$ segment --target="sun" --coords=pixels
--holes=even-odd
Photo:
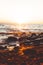
[[[15,22],[20,25],[26,22],[19,21]]]
[[[16,20],[16,24],[17,23],[20,25],[26,23],[25,20],[19,18],[19,20]]]

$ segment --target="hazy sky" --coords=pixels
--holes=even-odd
[[[18,23],[22,22],[20,23],[25,22],[35,21],[34,20],[36,21],[37,20],[41,21],[39,20],[43,20],[43,0],[0,0],[0,20],[8,20],[14,22],[20,22]]]

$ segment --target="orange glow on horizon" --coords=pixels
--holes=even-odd
[[[21,26],[23,23],[23,25],[32,24],[43,24],[43,21],[37,21],[36,19],[36,21],[24,22],[21,23],[8,20],[0,20],[0,24],[8,24]]]

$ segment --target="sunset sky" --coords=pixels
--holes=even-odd
[[[43,0],[0,0],[0,22],[4,22],[2,21],[6,22],[6,21],[10,23],[14,23],[15,22],[20,24],[23,23],[30,23],[35,22],[33,23],[37,22],[40,23],[38,22],[42,23],[41,22],[43,23]]]

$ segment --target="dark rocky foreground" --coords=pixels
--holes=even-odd
[[[25,47],[26,49],[25,50],[20,50],[20,48],[17,47],[15,47],[15,49],[11,51],[8,51],[8,50],[0,50],[0,65],[43,65],[43,45],[40,45],[40,46],[31,46],[31,48],[27,48],[27,47]],[[22,49],[22,48],[21,48]],[[22,54],[23,53],[23,54]]]
[[[23,44],[19,44],[21,45],[18,47],[13,47],[15,48],[11,51],[10,52],[7,48],[6,50],[6,47],[2,49],[0,46],[0,65],[43,65],[43,34],[40,34],[36,36],[35,34],[33,35],[32,33],[32,35],[27,37],[25,36],[19,38],[19,42]],[[9,38],[6,40],[10,42],[9,39]],[[32,44],[31,45],[31,43],[32,43]]]

